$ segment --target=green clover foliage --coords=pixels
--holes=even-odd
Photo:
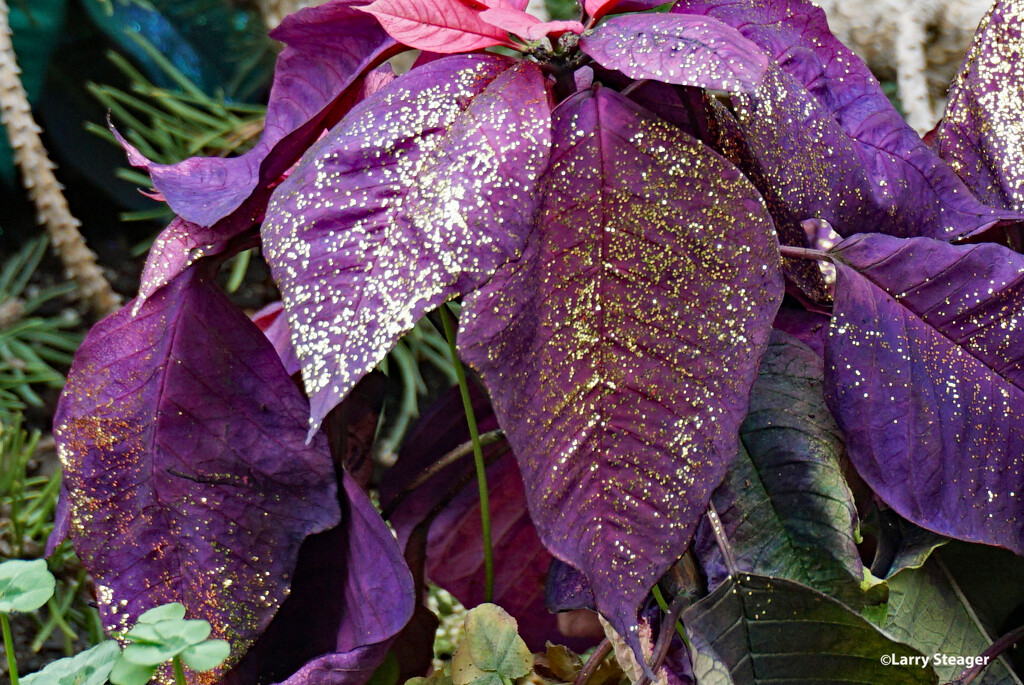
[[[169,661],[179,660],[194,671],[200,672],[214,669],[226,660],[230,652],[229,642],[219,639],[209,639],[212,630],[209,621],[185,618],[185,607],[179,603],[171,603],[149,610],[141,615],[137,623],[124,637],[129,643],[120,654],[110,674],[110,681],[115,685],[144,685],[149,682],[159,667]]]

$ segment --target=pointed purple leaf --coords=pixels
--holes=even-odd
[[[550,134],[550,117],[543,75],[536,65],[490,54],[453,56],[419,67],[357,106],[342,123],[308,152],[291,176],[275,192],[263,229],[265,254],[282,293],[312,410],[311,421],[314,428],[366,372],[373,368],[422,315],[448,299],[479,286],[502,263],[518,254],[534,213],[534,182],[547,163]]]
[[[546,642],[550,641],[580,652],[592,647],[595,641],[566,637],[559,632],[557,618],[545,605],[546,577],[553,558],[540,541],[527,509],[527,500],[516,460],[510,452],[487,469],[495,571],[495,591],[493,600],[517,620],[520,635],[532,651],[542,651]],[[428,540],[426,574],[431,581],[449,591],[466,606],[475,606],[486,601],[484,563],[479,499],[476,483],[472,480],[440,513],[431,525]]]
[[[937,136],[939,153],[982,200],[994,206],[1024,211],[1024,125],[1020,114],[1024,107],[1024,80],[1019,65],[1024,46],[1021,24],[1024,19],[1024,5],[1018,0],[1000,0],[990,11],[981,23],[959,73],[950,86],[946,113],[938,128]]]
[[[390,640],[400,631],[412,615],[416,600],[412,577],[393,536],[366,495],[352,477],[344,472],[342,524],[330,530],[310,537],[302,545],[289,596],[267,629],[242,661],[220,685],[247,685],[258,682],[276,682],[302,671],[307,662],[344,660],[343,653]]]
[[[263,136],[252,150],[236,158],[194,157],[176,164],[164,165],[149,162],[135,149],[127,146],[131,163],[146,170],[150,175],[154,185],[174,212],[187,221],[208,227],[238,210],[259,185],[274,181],[289,167],[321,130],[333,104],[366,70],[384,58],[397,45],[370,15],[355,9],[356,0],[334,0],[324,5],[305,9],[288,16],[270,35],[286,45],[279,58],[270,97]]]
[[[603,67],[618,70],[633,79],[651,79],[666,83],[737,92],[754,90],[761,81],[768,66],[768,59],[762,48],[742,36],[739,31],[713,18],[673,14],[634,14],[610,18],[580,40],[580,49]]]
[[[93,327],[77,354],[53,424],[69,499],[71,537],[80,558],[97,583],[98,608],[108,630],[125,630],[143,611],[173,600],[185,604],[191,617],[209,620],[216,635],[232,643],[232,661],[237,660],[267,625],[287,594],[300,543],[307,536],[339,522],[333,466],[323,436],[305,445],[307,403],[284,370],[268,340],[216,287],[209,264],[197,264],[148,301],[134,318],[128,306]]]
[[[999,245],[955,246],[929,239],[902,240],[880,235],[862,235],[846,240],[834,249],[838,274],[833,319],[826,347],[826,389],[829,405],[846,436],[849,458],[869,486],[900,515],[921,526],[952,537],[1002,546],[1024,554],[1024,413],[1024,304],[1024,257]]]
[[[460,344],[465,359],[484,376],[499,419],[520,462],[533,519],[546,546],[556,556],[584,572],[593,587],[598,607],[636,647],[636,611],[652,586],[686,548],[698,520],[736,450],[736,434],[783,289],[773,227],[759,195],[738,170],[702,144],[606,88],[576,94],[555,110],[553,162],[543,181],[544,206],[521,259],[503,266],[486,286],[466,298]]]
[[[841,235],[868,232],[950,239],[984,229],[1001,220],[1018,218],[980,203],[951,169],[920,138],[894,108],[865,64],[829,32],[824,11],[804,0],[680,0],[672,12],[710,16],[738,29],[744,36],[764,48],[779,66],[770,68],[759,90],[734,99],[737,114],[750,146],[764,168],[767,177],[801,218],[814,217],[828,220]]]

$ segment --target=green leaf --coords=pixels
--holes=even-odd
[[[889,579],[889,602],[884,624],[885,630],[894,637],[928,654],[940,654],[954,656],[978,656],[993,642],[975,617],[974,611],[941,560],[936,556],[919,568],[908,568],[897,573]],[[980,685],[1021,685],[1021,681],[1009,669],[1001,658],[988,666],[981,679],[974,681]],[[952,680],[964,669],[963,665],[934,664],[935,671],[943,681]]]
[[[170,603],[158,606],[145,612],[139,616],[138,623],[147,623],[151,624],[166,620],[183,620],[187,609],[181,603],[175,602]]]
[[[52,662],[39,672],[22,677],[20,681],[22,685],[105,685],[112,668],[120,652],[120,648],[116,641],[107,640],[71,658],[65,658]]]
[[[864,592],[865,571],[855,544],[856,508],[839,460],[844,448],[841,434],[824,401],[822,359],[812,349],[785,333],[774,330],[752,391],[749,412],[740,429],[742,446],[723,484],[715,492],[712,500],[721,518],[741,570],[789,579],[826,593],[856,607],[884,600],[884,587],[867,596]],[[707,569],[714,585],[724,578],[724,566]]]
[[[126,646],[121,655],[121,659],[134,665],[157,667],[182,652],[182,646],[178,644],[138,644],[134,643]]]
[[[31,612],[41,607],[53,596],[55,588],[55,578],[49,571],[45,560],[40,559],[32,561],[12,560],[0,564],[0,613]]]
[[[169,619],[153,624],[157,631],[167,643],[175,642],[186,646],[199,644],[208,638],[212,631],[211,623],[202,619]]]
[[[122,654],[116,661],[110,673],[110,682],[114,685],[147,685],[155,673],[157,668],[156,666],[144,666],[132,663],[124,659]]]
[[[182,661],[192,670],[198,672],[210,671],[223,664],[230,654],[230,645],[226,640],[212,639],[190,646],[181,652]]]
[[[725,582],[714,592],[686,610],[682,618],[692,645],[695,670],[706,675],[700,685],[750,685],[785,682],[806,684],[848,682],[864,685],[921,685],[938,683],[931,667],[882,665],[882,657],[894,658],[897,664],[912,658],[923,659],[923,655],[904,644],[892,640],[859,615],[839,602],[815,590],[790,581],[743,573]]]
[[[397,685],[401,674],[401,668],[397,658],[393,651],[388,651],[383,662],[374,672],[367,683],[367,685]]]
[[[491,681],[490,675],[514,679],[527,675],[532,669],[533,655],[517,632],[517,623],[506,611],[494,604],[484,603],[468,612],[465,621],[465,636],[457,646],[452,665],[452,678],[455,685],[485,685],[480,679]]]

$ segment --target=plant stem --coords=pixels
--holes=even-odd
[[[172,661],[175,681],[175,685],[188,685],[184,675],[184,671],[180,656],[175,656]]]
[[[1022,639],[1024,639],[1024,625],[1019,627],[995,641],[991,646],[982,653],[981,657],[988,657],[987,661],[977,664],[961,673],[959,677],[954,683],[956,685],[968,685],[974,681],[991,662],[995,660],[1004,652]]]
[[[812,260],[829,260],[831,258],[828,252],[822,250],[785,245],[780,245],[780,253],[783,257]]]
[[[604,638],[598,646],[579,673],[573,685],[586,685],[589,680],[612,651],[613,647],[608,638]]]
[[[3,639],[8,665],[11,685],[18,685],[19,681],[13,641],[8,616],[6,613],[0,613],[0,626],[2,626]]]
[[[485,466],[480,438],[464,369],[457,355],[455,336],[455,318],[445,303],[440,309],[441,318],[459,385],[473,449],[479,494],[485,569],[485,598],[487,602],[493,602],[494,584],[494,570],[489,505],[489,498]]]

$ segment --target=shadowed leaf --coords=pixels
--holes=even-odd
[[[228,639],[237,660],[266,626],[285,597],[300,543],[308,535],[338,523],[333,466],[323,436],[305,445],[307,403],[291,381],[266,338],[216,287],[208,264],[197,264],[148,301],[134,318],[129,305],[92,329],[76,356],[53,423],[69,500],[71,537],[82,562],[96,580],[99,611],[108,630],[125,630],[147,609],[170,602],[182,602],[192,616],[210,621],[215,637]]]
[[[740,429],[742,446],[723,484],[715,492],[712,499],[741,570],[796,581],[856,606],[867,601],[861,587],[865,573],[853,538],[858,514],[840,463],[843,446],[841,435],[825,404],[823,392],[823,359],[793,337],[774,330],[752,391],[749,412]],[[701,526],[696,546],[711,588],[725,581],[728,575],[706,520]]]
[[[979,655],[992,644],[993,639],[977,621],[974,610],[939,557],[933,557],[921,567],[902,570],[888,579],[889,593],[888,607],[883,626],[887,633],[924,653],[966,657]],[[980,685],[1020,685],[1022,681],[1010,672],[1002,658],[987,666],[982,677],[975,681]],[[953,680],[966,668],[962,664],[933,663],[934,669],[942,682]]]
[[[919,665],[890,665],[882,662],[883,655],[894,659],[924,658],[921,654],[904,644],[892,640],[863,618],[834,599],[790,581],[743,573],[721,585],[716,591],[685,611],[681,619],[693,644],[695,672],[701,685],[752,685],[784,682],[796,685],[827,685],[841,681],[866,685],[925,685],[938,683],[933,669]]]
[[[736,451],[736,435],[782,289],[772,224],[756,192],[735,168],[703,145],[606,88],[579,93],[555,110],[553,162],[543,182],[544,206],[521,258],[502,267],[485,287],[466,298],[460,344],[464,358],[483,375],[500,422],[519,461],[533,520],[545,545],[557,557],[586,573],[600,609],[636,648],[636,611],[652,586],[687,547],[697,522]]]

